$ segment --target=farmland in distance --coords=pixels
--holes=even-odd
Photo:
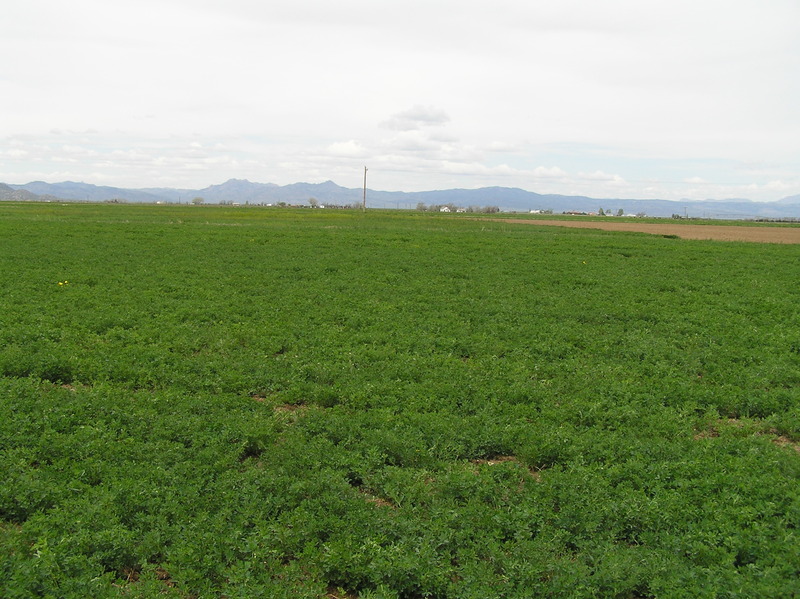
[[[800,246],[678,239],[644,234],[517,224],[411,212],[292,210],[214,206],[0,204],[0,597],[326,597],[330,598],[649,597],[793,597],[800,591]]]

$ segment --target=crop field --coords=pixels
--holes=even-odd
[[[4,598],[308,598],[351,599],[593,597],[634,598],[800,597],[800,245],[688,240],[668,236],[507,223],[414,212],[291,210],[242,207],[0,203],[0,596]]]
[[[762,243],[800,243],[800,226],[789,225],[769,226],[753,226],[749,223],[742,225],[695,223],[697,224],[678,224],[660,219],[660,222],[637,222],[630,219],[610,219],[544,220],[539,217],[535,219],[524,219],[506,218],[505,222],[580,228],[593,228],[611,231],[640,232],[689,239],[757,242]]]

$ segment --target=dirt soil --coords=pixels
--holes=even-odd
[[[542,226],[558,226],[565,227],[599,229],[609,231],[623,231],[647,233],[657,235],[672,235],[686,239],[733,241],[794,244],[800,243],[800,227],[739,226],[662,223],[613,222],[595,221],[515,219],[497,219],[497,222],[515,223]]]

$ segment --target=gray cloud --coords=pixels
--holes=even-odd
[[[380,126],[387,129],[398,131],[413,131],[418,130],[424,127],[432,127],[441,126],[447,123],[451,119],[443,110],[430,106],[416,105],[409,109],[395,114],[387,120],[382,122]]]

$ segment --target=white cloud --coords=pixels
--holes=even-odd
[[[388,129],[399,131],[415,131],[424,127],[441,126],[451,120],[443,110],[430,106],[417,105],[409,109],[395,114],[387,120],[381,123],[381,126]]]
[[[26,157],[30,155],[29,151],[21,149],[14,148],[2,152],[3,156],[9,159],[21,159]]]
[[[796,34],[800,4],[792,0],[643,3],[637,0],[538,2],[503,0],[498,4],[456,0],[388,2],[378,10],[366,0],[276,0],[266,3],[249,0],[121,0],[110,3],[97,0],[28,0],[9,4],[4,15],[13,25],[0,40],[0,52],[15,59],[0,63],[0,114],[12,116],[0,121],[1,177],[12,183],[60,172],[85,181],[96,175],[111,184],[148,187],[155,177],[162,184],[203,187],[235,176],[284,184],[315,177],[351,185],[365,161],[374,165],[374,182],[388,189],[425,189],[446,186],[511,185],[545,192],[680,197],[686,194],[745,195],[764,200],[800,193],[800,82],[789,74],[800,71],[800,48]]]
[[[550,167],[538,166],[533,169],[532,174],[535,178],[540,179],[553,178],[562,179],[568,176],[567,172],[558,167]]]
[[[775,181],[770,181],[764,185],[764,188],[770,190],[782,192],[787,192],[793,189],[796,189],[796,185],[794,185],[778,180],[773,180]]]
[[[609,174],[599,170],[592,173],[579,173],[579,177],[585,180],[592,181],[598,181],[606,183],[612,182],[615,183],[625,183],[624,179],[618,175],[614,174]]]
[[[363,147],[360,143],[354,140],[349,140],[345,142],[336,142],[328,146],[328,151],[331,155],[348,158],[360,158],[365,157],[368,153],[367,149]]]

